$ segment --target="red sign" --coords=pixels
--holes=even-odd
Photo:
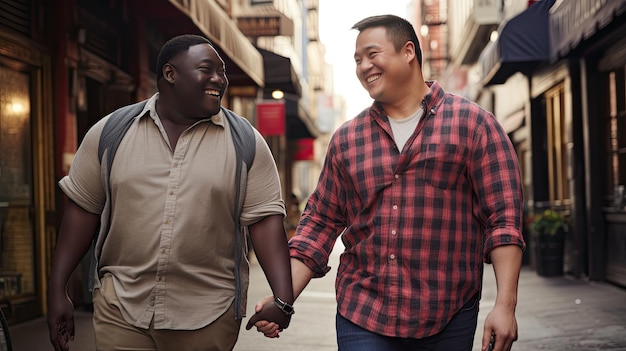
[[[300,161],[302,160],[307,161],[314,160],[314,144],[315,138],[306,138],[304,139],[296,139],[296,148],[293,157],[293,161]]]
[[[257,117],[257,130],[264,136],[279,136],[285,134],[285,106],[283,101],[268,101],[266,102],[258,102],[256,107]]]

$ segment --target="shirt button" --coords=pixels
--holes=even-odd
[[[398,206],[397,205],[393,205],[392,209],[393,207],[393,210],[397,210],[398,208]]]
[[[388,257],[392,260],[393,260],[397,257],[393,254],[392,254]]]
[[[397,174],[393,176],[395,177],[393,178],[398,179],[399,177],[399,175]]]
[[[396,235],[396,231],[394,230],[392,230],[391,233],[392,235]]]

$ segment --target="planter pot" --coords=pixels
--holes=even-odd
[[[554,235],[550,235],[538,233],[533,233],[532,238],[533,243],[531,245],[532,254],[534,254],[534,262],[536,271],[538,275],[547,277],[552,276],[559,276],[563,275],[564,243],[564,231],[560,231]]]

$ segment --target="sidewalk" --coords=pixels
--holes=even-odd
[[[520,331],[519,341],[514,344],[513,351],[553,350],[584,351],[591,350],[626,350],[626,290],[606,283],[587,282],[562,278],[540,278],[535,272],[525,267],[521,275],[517,311],[518,326]],[[495,283],[492,279],[487,290],[495,294]],[[489,308],[486,303],[481,303],[483,311]]]
[[[553,278],[540,277],[528,267],[524,267],[521,272],[516,315],[519,329],[519,338],[512,348],[513,351],[537,351],[541,350],[570,351],[590,351],[601,350],[626,351],[626,290],[604,283],[591,283],[559,277]],[[326,277],[312,280],[296,303],[296,313],[293,317],[291,324],[279,339],[267,339],[243,328],[235,351],[289,351],[294,350],[311,351],[327,351],[336,350],[334,281],[339,254],[337,249],[330,260],[332,269]],[[496,286],[492,265],[485,265],[484,284],[473,351],[481,350],[482,329],[486,315],[494,306],[496,294]],[[251,285],[249,295],[248,316],[252,313],[255,301],[269,294],[269,288],[257,263],[251,276]]]
[[[514,351],[560,350],[567,351],[592,351],[599,350],[626,351],[626,290],[604,283],[591,283],[563,278],[544,278],[538,276],[526,266],[521,273],[517,314],[520,338],[513,346]],[[332,269],[327,277],[312,280],[296,303],[296,312],[288,329],[277,339],[268,339],[253,330],[245,331],[246,318],[242,324],[242,331],[235,351],[327,351],[336,350],[335,330],[335,306],[334,283],[339,253],[337,249],[331,260]],[[49,343],[45,317],[9,327],[15,351],[52,351]],[[474,351],[480,350],[483,321],[494,304],[496,293],[495,282],[492,267],[488,264],[485,268],[484,288]],[[79,310],[76,314],[77,336],[70,349],[76,351],[93,351],[93,330],[91,324],[91,314]],[[255,302],[269,294],[270,290],[258,263],[252,258],[248,310],[248,316],[252,315]]]

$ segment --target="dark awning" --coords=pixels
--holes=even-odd
[[[557,5],[553,11],[550,20],[550,32],[552,45],[550,58],[554,61],[567,55],[570,51],[578,46],[580,42],[590,37],[598,31],[612,22],[614,18],[626,12],[626,0],[577,0],[575,1],[564,1]]]
[[[286,96],[285,100],[286,106],[286,133],[287,139],[294,140],[294,139],[317,138],[320,134],[315,122],[311,118],[304,107],[296,99]]]
[[[481,55],[482,73],[482,81],[484,85],[502,84],[512,75],[517,72],[528,74],[540,63],[548,61],[550,50],[549,21],[549,10],[556,0],[542,0],[532,5],[522,12],[500,26],[498,39],[487,46]]]
[[[259,48],[257,49],[261,54],[263,59],[264,75],[266,79],[265,82],[265,88],[270,91],[278,89],[283,91],[288,94],[295,94],[301,97],[301,87],[297,76],[292,66],[290,58],[279,55],[270,51]]]
[[[267,50],[257,48],[263,58],[264,73],[265,79],[264,98],[271,98],[271,92],[274,90],[281,90],[285,93],[286,133],[288,139],[315,138],[319,136],[319,132],[314,121],[310,117],[304,107],[300,104],[300,100],[302,92],[298,77],[294,70],[290,59]]]

